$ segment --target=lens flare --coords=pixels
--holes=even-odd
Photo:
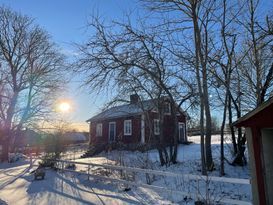
[[[69,112],[71,109],[71,105],[67,102],[61,102],[59,105],[59,110],[62,112]]]

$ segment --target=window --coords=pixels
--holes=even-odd
[[[132,135],[132,120],[125,120],[124,123],[124,135]]]
[[[96,126],[96,136],[102,136],[102,123],[98,123]]]
[[[171,109],[170,104],[169,102],[165,102],[164,105],[164,113],[166,114],[170,114],[171,113]]]
[[[154,133],[155,135],[159,135],[160,133],[160,124],[158,119],[154,119]]]

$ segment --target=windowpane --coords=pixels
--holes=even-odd
[[[96,125],[96,136],[102,136],[102,123],[100,123]]]
[[[159,135],[160,133],[160,126],[159,121],[160,120],[156,119],[154,121],[154,133],[155,135]]]
[[[124,123],[124,135],[131,135],[132,133],[132,121],[130,120],[125,120]]]

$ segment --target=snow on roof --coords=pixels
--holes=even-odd
[[[150,110],[155,107],[154,100],[152,99],[148,100],[142,101],[141,102],[123,105],[118,106],[110,108],[102,112],[87,120],[87,122],[90,122],[103,119],[115,118],[129,116],[140,114],[146,111]]]

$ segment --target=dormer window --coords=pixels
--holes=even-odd
[[[165,102],[164,105],[164,113],[166,114],[170,114],[171,112],[171,107],[169,102]]]

